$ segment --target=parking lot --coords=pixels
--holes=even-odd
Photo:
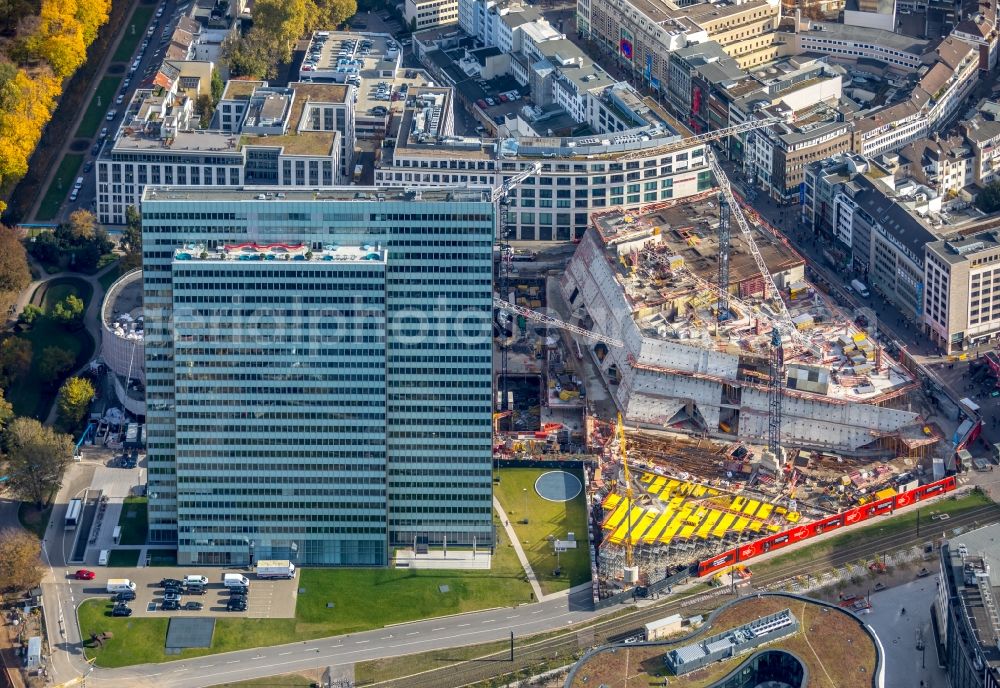
[[[259,580],[253,574],[240,569],[162,567],[130,568],[91,567],[97,576],[92,581],[74,581],[75,568],[67,568],[65,574],[75,592],[86,598],[101,598],[109,600],[113,597],[106,589],[108,579],[123,578],[132,580],[136,585],[136,599],[127,603],[133,611],[132,617],[188,616],[195,617],[208,615],[238,618],[294,618],[298,586],[298,572],[293,580]],[[209,579],[203,594],[181,594],[180,605],[193,601],[202,603],[203,607],[200,611],[177,610],[165,612],[159,608],[163,600],[163,590],[159,585],[161,579],[168,578],[183,580],[188,575],[203,575]],[[239,573],[250,579],[247,610],[243,612],[226,611],[229,594],[222,582],[223,573]]]

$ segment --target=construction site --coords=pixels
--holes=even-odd
[[[522,456],[588,451],[600,457],[590,485],[600,596],[659,580],[691,563],[741,545],[901,494],[935,478],[931,460],[951,450],[942,429],[913,411],[922,393],[913,377],[824,293],[806,280],[804,260],[778,232],[747,221],[735,200],[714,189],[698,197],[651,206],[640,212],[613,211],[596,216],[564,270],[542,270],[544,284],[515,276],[507,281],[508,308],[518,313],[500,339],[508,351],[505,372],[537,376],[535,400],[507,395],[515,407],[498,413],[497,455]],[[749,568],[741,566],[728,574],[749,577]]]

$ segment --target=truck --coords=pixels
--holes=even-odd
[[[852,279],[850,285],[861,297],[866,298],[870,296],[869,291],[866,285],[862,282],[856,279]]]
[[[226,588],[235,587],[249,587],[249,580],[244,576],[240,574],[234,574],[228,573],[223,575],[223,583]]]
[[[647,642],[661,639],[677,633],[681,630],[683,623],[683,619],[680,614],[676,614],[647,623],[644,628],[645,634],[645,639]]]
[[[113,594],[126,591],[135,591],[136,587],[135,583],[128,579],[108,579],[106,587],[107,593]]]
[[[260,560],[256,566],[256,573],[258,578],[264,579],[273,578],[277,579],[279,578],[290,579],[294,577],[295,573],[295,566],[289,560]]]
[[[358,164],[354,166],[354,171],[353,178],[355,183],[359,183],[362,177],[364,169],[362,164]]]

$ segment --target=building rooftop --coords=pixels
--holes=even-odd
[[[996,603],[1000,596],[1000,588],[992,580],[1000,569],[1000,526],[993,525],[964,533],[948,541],[947,551],[948,557],[945,561],[945,575],[950,577],[948,589],[956,591],[983,658],[993,672],[1000,670],[1000,616]]]
[[[827,22],[809,21],[808,36],[820,39],[827,38],[831,39],[863,42],[886,47],[918,56],[923,56],[929,46],[929,41],[910,37],[884,30]]]
[[[282,261],[305,262],[348,262],[385,263],[387,252],[379,245],[342,246],[337,244],[326,244],[319,248],[312,248],[306,244],[262,244],[248,242],[240,244],[209,247],[203,244],[187,244],[176,249],[174,255],[174,262],[229,261]]]
[[[489,189],[475,189],[458,187],[424,188],[417,190],[395,187],[374,187],[352,186],[329,188],[319,191],[281,188],[250,187],[223,189],[207,187],[175,187],[148,185],[143,189],[143,200],[161,202],[252,202],[265,201],[274,203],[312,201],[359,202],[390,201],[465,202],[478,203],[492,203]]]
[[[236,99],[249,100],[256,89],[267,86],[267,82],[258,80],[249,80],[237,78],[231,78],[226,84],[221,99],[224,100],[238,100]]]
[[[932,252],[940,259],[951,264],[959,264],[968,261],[984,252],[1000,249],[1000,230],[985,230],[971,235],[930,242],[926,246],[927,251]]]

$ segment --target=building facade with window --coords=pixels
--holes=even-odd
[[[148,188],[142,196],[150,538],[155,543],[177,543],[180,564],[244,565],[251,558],[287,558],[302,564],[385,566],[393,546],[492,547],[492,252],[495,217],[488,191],[463,189],[410,191],[356,187],[328,191]]]

